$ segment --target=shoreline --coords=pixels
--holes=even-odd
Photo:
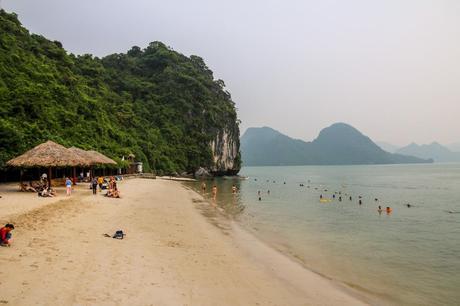
[[[8,281],[0,281],[0,302],[16,305],[29,305],[38,302],[49,305],[120,305],[124,304],[145,305],[309,305],[360,305],[365,303],[342,290],[330,281],[298,265],[274,249],[263,249],[259,244],[255,255],[268,259],[269,266],[257,257],[252,257],[245,244],[255,245],[255,237],[241,233],[231,225],[207,218],[203,214],[203,208],[209,207],[208,202],[180,182],[165,180],[128,179],[119,184],[123,199],[112,199],[99,195],[93,197],[85,185],[76,189],[75,194],[63,201],[54,200],[44,204],[34,195],[15,194],[29,199],[25,209],[18,209],[16,214],[5,215],[1,209],[8,206],[4,198],[0,199],[0,220],[15,222],[16,228],[13,234],[14,244],[11,248],[0,248],[0,278]],[[103,237],[104,232],[110,234],[121,228],[127,235],[125,239],[119,240]],[[12,192],[8,198],[16,197]]]
[[[224,209],[214,205],[210,199],[203,196],[199,191],[188,185],[182,184],[187,189],[191,190],[195,193],[207,203],[210,207],[202,208],[204,210],[214,210],[216,214],[209,215],[209,212],[202,211],[203,216],[209,220],[209,222],[221,230],[227,230],[226,235],[230,236],[239,247],[250,257],[256,262],[263,265],[264,268],[272,271],[276,277],[282,279],[300,291],[304,290],[309,291],[304,287],[318,286],[319,282],[323,286],[330,286],[334,290],[338,290],[347,295],[357,300],[355,305],[362,304],[370,304],[376,301],[365,292],[341,281],[320,273],[306,266],[304,262],[291,253],[283,251],[257,235],[254,231],[245,228],[233,218],[225,213]]]

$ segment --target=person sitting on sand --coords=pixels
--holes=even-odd
[[[116,187],[116,185],[114,189],[109,189],[106,194],[107,197],[118,198],[120,198],[120,193]]]
[[[11,232],[14,228],[14,225],[9,223],[0,229],[0,245],[3,246],[10,246],[11,244],[11,239],[12,235]]]
[[[53,189],[46,187],[44,188],[40,191],[38,193],[39,196],[46,197],[53,197],[57,196],[56,190],[55,192]]]
[[[27,192],[36,192],[38,191],[34,188],[24,183],[21,183],[20,186],[20,191]]]

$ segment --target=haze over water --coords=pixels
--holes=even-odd
[[[460,217],[460,210],[460,164],[430,164],[426,165],[262,167],[247,167],[242,169],[241,175],[248,176],[247,180],[224,179],[215,181],[219,188],[217,204],[236,219],[241,225],[269,244],[303,263],[307,268],[352,286],[369,296],[379,304],[429,305],[456,305],[460,299]],[[341,192],[342,203],[337,198],[329,203],[319,203],[319,195],[332,200],[333,192]],[[377,205],[393,207],[393,212],[389,215],[377,211]],[[241,191],[236,197],[231,194],[231,186],[235,182]],[[362,196],[363,205],[358,204],[358,195]],[[261,202],[257,199],[261,190]],[[408,209],[407,202],[414,206]]]

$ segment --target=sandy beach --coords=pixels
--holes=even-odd
[[[364,304],[338,284],[308,270],[260,242],[228,220],[206,217],[207,212],[213,209],[200,195],[184,187],[180,182],[166,180],[128,179],[119,184],[123,199],[106,198],[100,193],[93,197],[86,184],[76,187],[72,197],[65,197],[63,189],[57,198],[40,198],[33,194],[16,192],[16,185],[0,185],[0,223],[10,222],[15,224],[14,243],[11,248],[0,248],[0,304],[15,305],[359,305]],[[128,235],[122,240],[103,237],[105,233],[112,234],[120,228]]]

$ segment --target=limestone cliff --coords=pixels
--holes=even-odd
[[[214,175],[218,176],[225,175],[235,175],[239,172],[241,165],[239,131],[238,125],[231,126],[227,126],[218,132],[214,140],[211,141],[211,148],[213,159],[213,164],[211,167],[210,172]]]

